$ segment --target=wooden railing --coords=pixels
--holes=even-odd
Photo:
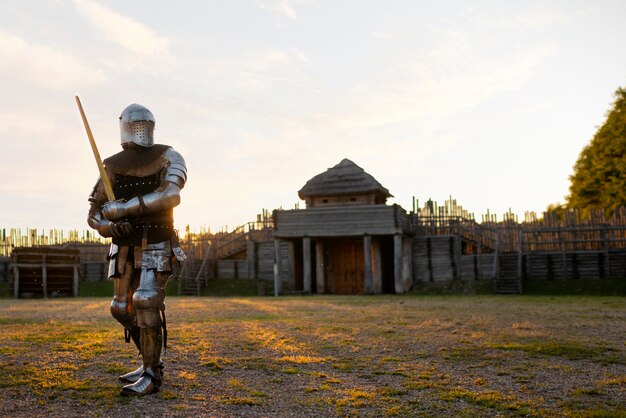
[[[516,216],[510,212],[504,215],[503,220],[499,222],[494,215],[488,213],[482,216],[483,222],[477,223],[472,215],[448,202],[444,207],[427,203],[426,207],[411,215],[411,223],[413,231],[417,236],[442,235],[458,235],[464,240],[464,253],[491,252],[495,249],[497,241],[499,253],[538,251],[606,251],[626,248],[626,207],[619,208],[608,218],[603,209],[586,211],[569,210],[562,213],[547,212],[540,218],[532,213],[527,213],[523,222],[519,223]]]

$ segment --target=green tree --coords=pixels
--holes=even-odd
[[[613,107],[610,111],[604,124],[598,129],[590,143],[584,147],[574,166],[574,173],[570,178],[571,184],[567,207],[572,209],[576,208],[585,211],[596,208],[605,208],[610,215],[617,207],[626,206],[626,92],[625,88],[619,88],[615,93],[615,99]]]

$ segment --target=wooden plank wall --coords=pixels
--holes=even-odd
[[[312,237],[338,237],[370,235],[390,235],[409,231],[409,220],[405,211],[400,206],[374,205],[343,206],[311,208],[303,210],[278,210],[274,211],[277,229],[274,236],[285,238],[294,238],[306,235]]]
[[[247,260],[237,259],[226,259],[222,260],[217,260],[217,276],[220,278],[248,278],[248,265]]]
[[[0,256],[0,281],[9,281],[9,272],[10,258],[8,257],[4,257]]]
[[[255,243],[256,257],[257,262],[256,269],[258,279],[273,280],[274,276],[274,254],[275,252],[273,239],[266,241],[260,241]],[[290,249],[287,241],[280,241],[280,273],[283,283],[287,284],[287,279],[291,277],[290,264],[289,266]]]
[[[417,237],[413,238],[413,282],[443,282],[458,279],[469,280],[492,279],[494,274],[518,276],[517,258],[520,254],[510,253],[500,253],[497,257],[499,267],[505,258],[514,265],[510,272],[494,271],[495,253],[468,254],[459,255],[455,248],[459,240],[459,236],[442,236]],[[522,257],[521,274],[524,279],[535,280],[584,279],[600,279],[610,277],[626,277],[626,249],[616,249],[608,252],[602,251],[536,251],[524,253]],[[456,271],[457,265],[460,257],[460,267]]]

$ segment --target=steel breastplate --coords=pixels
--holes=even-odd
[[[107,172],[111,173],[113,190],[117,199],[129,199],[156,191],[160,184],[162,171],[167,167],[168,161],[164,154],[171,147],[158,144],[148,148],[137,147],[133,148],[128,148],[104,160]],[[135,227],[133,234],[120,238],[114,238],[112,243],[120,245],[141,245],[145,232],[148,244],[158,243],[169,239],[174,235],[173,218],[173,208],[165,211],[145,214],[125,219]]]

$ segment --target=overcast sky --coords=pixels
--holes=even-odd
[[[298,200],[297,191],[312,177],[348,157],[371,174],[395,196],[391,201],[411,211],[412,197],[442,201],[451,196],[477,216],[487,210],[501,214],[510,208],[521,216],[527,210],[542,212],[549,204],[564,201],[577,155],[604,121],[616,88],[626,85],[626,1],[428,1],[254,0],[246,1],[0,0],[0,203],[0,227],[86,228],[87,197],[99,175],[73,97],[79,94],[103,158],[120,151],[118,116],[129,103],[145,104],[156,116],[156,142],[171,145],[185,157],[190,175],[175,216],[178,227],[232,227],[253,220],[262,208],[291,208]]]

